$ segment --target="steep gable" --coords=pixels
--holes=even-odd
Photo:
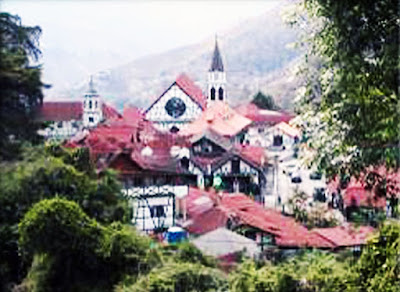
[[[191,121],[198,117],[205,107],[206,99],[203,95],[201,89],[194,84],[186,75],[180,75],[172,85],[158,98],[152,104],[145,112],[146,119],[155,122],[172,122],[177,121],[186,122]],[[168,112],[168,104],[173,98],[177,98],[184,105],[181,112],[175,116]]]

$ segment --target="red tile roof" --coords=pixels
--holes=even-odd
[[[268,164],[267,163],[267,157],[265,151],[266,150],[262,147],[248,145],[236,144],[235,147],[239,152],[240,156],[244,158],[246,160],[251,162],[257,166],[262,168],[263,167]]]
[[[335,248],[355,246],[360,245],[364,245],[368,237],[374,232],[374,228],[369,226],[365,226],[355,227],[351,225],[347,225],[345,226],[341,226],[329,228],[316,228],[311,231],[327,240],[333,244]]]
[[[265,122],[273,124],[281,122],[289,122],[294,116],[294,115],[281,111],[263,110],[258,107],[252,103],[240,105],[235,108],[238,113],[250,119],[254,122]]]
[[[176,80],[176,84],[189,96],[195,101],[203,108],[201,109],[205,109],[206,107],[207,98],[203,95],[201,88],[196,85],[188,76],[182,73]]]
[[[41,121],[52,121],[56,122],[61,121],[82,120],[83,112],[83,106],[81,101],[73,102],[67,102],[63,101],[61,102],[44,102],[40,108],[37,114],[37,119]],[[102,107],[103,115],[103,119],[113,119],[120,118],[121,116],[116,109],[109,105],[103,103]]]
[[[218,200],[218,195],[209,192],[199,191],[194,188],[190,188],[188,197],[186,197],[188,209],[188,214],[191,218],[191,223],[187,227],[188,231],[195,234],[202,234],[220,227],[226,227],[229,219],[236,221],[241,225],[243,224],[251,226],[274,235],[277,245],[283,247],[297,247],[304,246],[326,248],[332,248],[333,246],[330,242],[314,234],[312,234],[304,227],[298,223],[292,218],[283,216],[282,214],[273,210],[266,209],[243,194],[223,194]],[[215,206],[210,209],[209,205],[205,212],[194,211],[193,202],[199,201],[200,196],[214,196]],[[202,204],[210,204],[205,199]],[[198,210],[202,208],[200,206],[196,206]]]
[[[117,119],[122,117],[122,115],[113,107],[112,106],[105,103],[103,103],[102,106],[103,118],[107,120],[113,119]]]
[[[42,106],[38,110],[36,118],[40,121],[50,121],[57,122],[61,121],[80,120],[82,119],[83,111],[83,107],[81,102],[44,102]]]
[[[220,227],[226,227],[229,219],[240,225],[247,225],[271,234],[275,236],[276,244],[281,247],[297,247],[334,248],[364,244],[366,236],[374,230],[369,227],[362,227],[355,233],[347,228],[339,227],[309,230],[300,224],[296,222],[293,218],[284,216],[275,210],[267,209],[252,200],[244,194],[225,194],[219,195],[212,191],[210,192],[199,190],[195,188],[189,188],[189,193],[186,198],[187,204],[187,211],[190,218],[189,225],[186,227],[189,232],[195,234],[202,234],[211,231]],[[206,198],[211,198],[215,205],[210,206],[210,201]],[[338,237],[333,239],[335,232],[338,232]]]
[[[238,134],[244,129],[251,124],[251,120],[237,113],[224,102],[220,101],[216,101],[213,105],[205,110],[198,119],[191,123],[185,128],[180,131],[179,134],[185,136],[190,136],[197,135],[203,133],[209,129],[218,134],[227,137],[232,137]]]

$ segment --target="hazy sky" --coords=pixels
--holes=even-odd
[[[230,27],[247,18],[261,14],[276,5],[279,1],[182,1],[153,1],[128,1],[87,1],[71,0],[67,1],[35,0],[24,1],[20,0],[0,0],[1,10],[20,15],[24,25],[38,25],[42,27],[43,33],[41,43],[44,53],[49,49],[61,48],[69,52],[85,55],[96,54],[103,52],[110,52],[125,56],[132,60],[145,55],[161,52],[177,47],[198,42]]]

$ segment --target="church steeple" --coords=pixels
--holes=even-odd
[[[215,71],[217,71],[224,72],[224,68],[222,60],[218,46],[217,38],[216,36],[215,42],[215,46],[211,65],[210,72]]]
[[[211,66],[208,75],[208,90],[207,107],[211,106],[216,100],[225,101],[226,103],[226,76],[222,59],[218,45],[217,37],[215,40],[215,46],[212,58]]]
[[[93,77],[91,76],[90,78],[88,91],[86,92],[84,96],[83,109],[83,125],[86,127],[94,127],[103,119],[102,112],[102,105],[100,97],[95,89],[93,81]]]

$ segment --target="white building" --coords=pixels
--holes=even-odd
[[[185,128],[190,123],[197,119],[206,108],[212,106],[215,101],[227,101],[226,88],[226,76],[220,52],[216,41],[210,69],[208,73],[207,87],[207,95],[203,94],[202,90],[185,74],[181,74],[161,96],[157,98],[149,108],[145,112],[145,118],[155,124],[156,128],[162,131],[169,131],[175,133]]]
[[[68,101],[46,102],[43,103],[36,114],[36,120],[43,123],[43,128],[37,132],[41,135],[46,139],[62,140],[71,138],[86,128],[91,128],[95,127],[102,121],[121,117],[121,115],[112,107],[104,103],[94,87],[93,81],[91,78],[89,85],[89,89],[84,95],[82,101],[76,101],[72,102]]]

